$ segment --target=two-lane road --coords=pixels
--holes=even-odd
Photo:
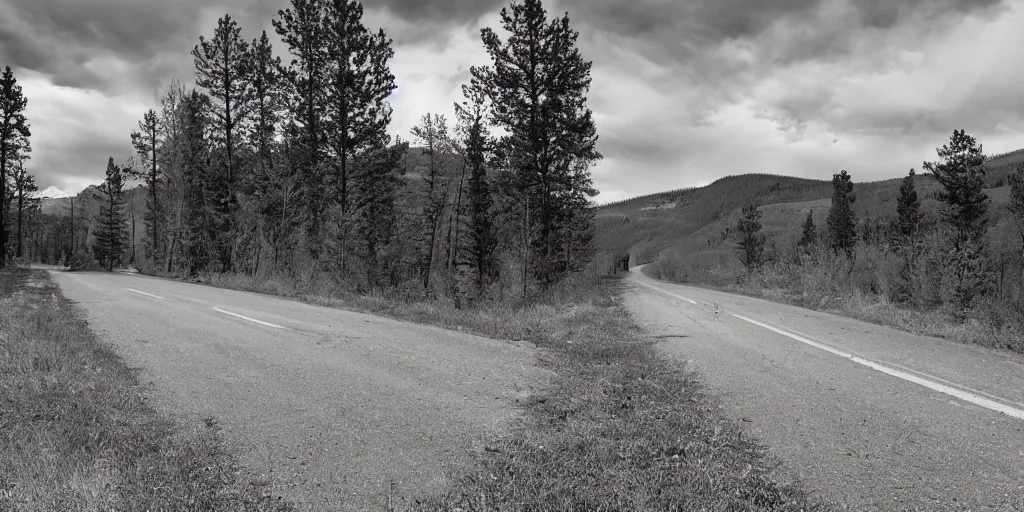
[[[67,297],[85,308],[92,327],[134,366],[143,368],[143,379],[154,381],[158,408],[197,426],[207,416],[218,420],[229,446],[252,472],[268,475],[277,492],[300,503],[302,510],[383,510],[392,491],[406,497],[441,489],[449,471],[489,429],[499,429],[515,415],[514,402],[545,382],[546,373],[536,368],[533,348],[439,329],[261,295],[138,276],[110,273],[52,273]]]
[[[712,390],[721,394],[727,413],[760,438],[784,464],[782,478],[801,478],[828,500],[844,502],[854,510],[979,510],[1024,511],[1024,357],[907,333],[850,319],[757,299],[653,280],[634,268],[629,277],[635,285],[626,299],[634,315],[651,333],[667,340],[660,346],[672,356],[690,360]]]

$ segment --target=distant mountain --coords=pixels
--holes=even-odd
[[[55,186],[51,186],[46,189],[40,192],[36,192],[36,197],[41,198],[55,198],[53,199],[67,198],[71,197],[71,195]]]
[[[656,259],[661,252],[671,251],[699,265],[713,267],[723,274],[723,282],[730,282],[742,269],[731,243],[727,243],[726,231],[734,226],[744,205],[754,203],[761,205],[763,230],[771,241],[782,246],[793,246],[800,234],[801,225],[811,210],[819,229],[823,227],[831,203],[832,187],[830,180],[814,180],[784,176],[748,174],[723,178],[705,187],[675,190],[635,198],[598,207],[596,213],[596,244],[599,249],[616,254],[634,253],[642,261]],[[1007,176],[1015,166],[1024,162],[1024,149],[988,158],[986,165],[986,192],[991,199],[990,224],[996,238],[1009,236],[1011,225],[1004,206],[1008,201]],[[902,177],[876,182],[857,182],[857,169],[851,169],[857,199],[853,206],[859,221],[869,218],[887,221],[896,218],[896,202]],[[915,182],[925,210],[934,210],[939,206],[935,196],[941,187],[929,173],[921,173]]]

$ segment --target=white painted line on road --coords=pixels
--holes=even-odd
[[[948,385],[943,384],[903,371],[891,368],[837,349],[816,341],[807,338],[737,314],[733,314],[734,317],[828,352],[850,360],[856,363],[886,374],[930,389],[991,410],[1019,419],[1024,420],[1024,410],[1019,409]]]
[[[142,295],[161,300],[165,300],[164,298],[156,295],[130,288],[126,288],[127,290],[132,292],[138,294]]]
[[[246,316],[228,311],[218,308],[213,308],[215,311],[251,322],[261,325],[273,328],[280,329],[285,329],[285,327],[256,319]]]
[[[637,284],[650,288],[654,289],[672,297],[688,302],[691,304],[696,305],[699,303],[691,299],[669,292],[659,287],[652,285],[639,281],[633,281]]]

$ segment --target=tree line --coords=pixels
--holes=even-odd
[[[550,19],[540,0],[514,1],[500,12],[507,40],[488,27],[480,32],[490,62],[474,67],[450,116],[426,112],[407,140],[387,134],[393,112],[388,100],[397,87],[389,65],[395,51],[387,33],[363,25],[363,4],[354,0],[294,0],[273,19],[274,31],[287,51],[289,62],[274,57],[272,38],[265,32],[250,40],[230,14],[220,18],[210,37],[201,36],[191,52],[195,68],[195,88],[176,81],[162,94],[159,107],[146,111],[130,139],[137,153],[122,165],[108,162],[106,179],[98,192],[102,206],[89,249],[91,257],[110,267],[132,260],[126,241],[125,184],[137,179],[146,190],[144,241],[132,264],[149,273],[184,275],[227,272],[259,276],[276,275],[306,282],[331,282],[357,291],[391,290],[468,300],[485,297],[489,290],[526,295],[549,288],[588,264],[592,256],[593,189],[590,168],[600,159],[594,118],[586,103],[592,64],[581,56],[568,14]]]
[[[833,195],[825,226],[820,230],[815,224],[812,209],[803,224],[795,253],[802,264],[815,264],[818,257],[841,257],[856,259],[858,245],[880,247],[897,256],[898,266],[887,291],[894,302],[917,307],[947,307],[957,318],[965,319],[985,301],[1001,294],[1003,261],[994,256],[985,238],[989,231],[991,202],[985,191],[986,156],[980,143],[962,130],[955,130],[947,143],[937,150],[938,160],[924,163],[923,167],[941,186],[934,197],[941,204],[935,219],[925,215],[915,183],[918,175],[914,169],[902,180],[896,204],[896,217],[890,222],[867,218],[858,222],[852,206],[856,200],[852,178],[845,170],[833,176]],[[736,227],[738,256],[751,272],[757,272],[768,260],[758,207],[755,203],[744,208]],[[1010,175],[1010,202],[1007,207],[1020,231],[1024,233],[1024,165],[1018,165]],[[1024,234],[1019,252],[1024,260]]]

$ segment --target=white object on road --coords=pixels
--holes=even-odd
[[[285,329],[285,327],[275,324],[263,321],[239,314],[228,311],[218,308],[213,308],[215,311],[251,322],[261,325],[273,328],[280,329]]]
[[[1024,410],[1019,409],[978,395],[899,370],[891,368],[837,349],[796,334],[734,313],[734,317],[744,321],[772,331],[800,342],[850,360],[856,363],[900,379],[917,384],[938,392],[949,395],[972,404],[1024,420]]]
[[[145,292],[130,288],[126,288],[127,290],[132,292],[138,294],[146,296],[160,300],[165,300],[164,298],[156,295]]]

